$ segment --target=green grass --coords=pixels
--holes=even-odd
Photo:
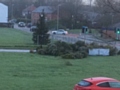
[[[73,86],[82,79],[84,78],[98,76],[103,76],[110,77],[118,79],[120,79],[120,62],[119,60],[120,56],[106,57],[99,56],[84,58],[86,59],[76,60],[66,60],[62,59],[59,57],[46,56],[42,56],[37,54],[23,53],[0,53],[0,90],[72,90]],[[68,66],[65,64],[67,61],[71,63],[72,65],[73,66]]]
[[[68,31],[69,33],[76,34],[80,34],[81,30],[82,29],[72,29]]]
[[[120,80],[120,65],[119,60],[120,56],[106,57],[102,57],[98,56],[85,58],[86,59],[76,60],[66,60],[59,58],[61,57],[44,56],[36,54],[24,53],[4,53],[0,52],[0,90],[65,90],[72,90],[75,84],[84,78],[98,76],[103,76],[115,78]],[[0,28],[0,47],[17,47],[21,46],[25,48],[27,46],[33,45],[34,47],[32,40],[31,41],[32,35],[32,34],[18,30],[5,28]],[[72,66],[67,66],[66,63],[68,62],[72,64]],[[76,30],[72,32],[74,33],[78,33],[79,31],[80,30]]]
[[[29,45],[33,45],[32,38],[32,34],[30,33],[19,30],[14,29],[10,28],[0,28],[0,46],[19,46],[23,45],[21,46]]]
[[[72,29],[68,31],[69,33],[76,34],[80,34],[82,31],[82,29]],[[92,34],[96,34],[97,32],[97,35],[99,31],[95,29],[90,29],[92,30]]]

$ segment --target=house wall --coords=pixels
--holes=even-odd
[[[33,13],[31,12],[37,8],[33,5],[32,5],[28,7],[22,11],[22,14],[23,16]]]
[[[7,23],[8,21],[8,7],[5,5],[1,3],[0,4],[0,23]]]
[[[31,16],[31,19],[32,23],[37,23],[37,22],[39,19],[39,13],[37,13],[33,12]],[[58,17],[54,14],[45,14],[46,19],[47,21],[54,20]]]
[[[32,13],[31,16],[31,21],[34,25],[35,22],[36,24],[39,18],[39,14],[37,13]]]

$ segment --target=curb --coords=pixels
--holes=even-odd
[[[23,52],[27,53],[31,51],[30,50],[26,50],[14,49],[0,49],[0,52]],[[36,50],[33,50],[33,52],[36,52]]]

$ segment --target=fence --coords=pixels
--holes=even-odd
[[[116,43],[116,41],[106,41],[95,38],[93,35],[79,35],[75,36],[69,35],[65,36],[67,35],[52,35],[51,34],[50,39],[54,40],[58,40],[63,41],[69,43],[74,43],[78,41],[83,41],[87,44],[93,43],[97,43],[99,45],[105,45],[103,46],[109,45],[115,47]]]

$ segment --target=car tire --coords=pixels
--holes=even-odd
[[[65,35],[65,33],[62,34]]]

